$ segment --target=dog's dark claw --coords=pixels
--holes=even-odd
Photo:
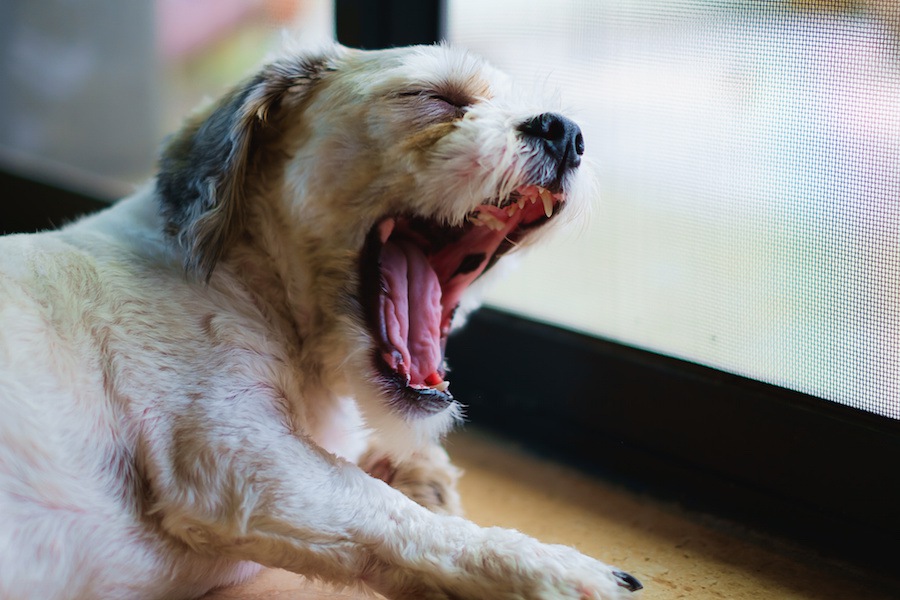
[[[618,571],[612,573],[616,579],[619,586],[627,589],[631,592],[635,592],[642,589],[643,587],[639,580],[627,573]]]

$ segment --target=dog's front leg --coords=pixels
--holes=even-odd
[[[191,418],[189,430],[173,427],[170,447],[152,453],[158,458],[150,474],[163,527],[201,553],[223,555],[349,585],[364,583],[392,599],[566,599],[579,600],[622,597],[635,580],[567,547],[545,545],[514,531],[495,528],[483,529],[461,518],[432,513],[356,466],[336,458],[288,430],[273,408],[271,419],[262,418],[263,410],[251,411],[255,417],[237,421],[233,410],[227,423]]]

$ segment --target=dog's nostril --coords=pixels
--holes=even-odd
[[[565,163],[564,166],[575,167],[580,164],[580,157],[584,152],[584,141],[582,133],[578,125],[564,116],[554,113],[543,113],[527,120],[520,125],[519,129],[525,136],[536,139],[541,140],[546,151],[557,160]]]
[[[541,136],[550,141],[554,141],[563,139],[566,133],[566,129],[562,120],[554,116],[556,115],[543,115],[541,119],[542,121],[546,120],[542,128],[543,135]]]
[[[553,113],[543,113],[527,120],[518,128],[526,135],[532,137],[540,138],[549,141],[557,141],[563,139],[566,133],[566,118]]]

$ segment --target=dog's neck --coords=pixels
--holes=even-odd
[[[270,189],[265,196],[247,198],[245,220],[248,226],[224,258],[222,266],[247,289],[272,325],[283,331],[307,365],[316,363],[323,372],[333,370],[335,357],[322,355],[322,349],[330,349],[329,354],[345,357],[350,349],[342,347],[348,337],[342,330],[354,318],[346,313],[357,303],[355,291],[358,259],[352,254],[320,239],[321,233],[309,228],[286,225],[293,221],[283,214],[283,204]],[[353,278],[335,277],[335,272],[353,274]]]

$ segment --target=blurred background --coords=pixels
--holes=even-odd
[[[153,174],[157,151],[166,134],[172,133],[192,110],[222,93],[282,46],[282,35],[312,45],[333,39],[332,2],[325,0],[156,0],[152,2],[109,3],[98,0],[5,0],[0,6],[0,111],[0,144],[6,160],[17,160],[22,167],[42,170],[51,176],[77,177],[83,186],[100,186],[103,192],[120,192]]]
[[[581,124],[600,187],[590,221],[528,256],[521,268],[489,298],[493,305],[528,317],[760,380],[896,419],[900,416],[900,5],[894,0],[449,0],[443,14],[445,38],[481,54],[535,90],[553,90]],[[334,8],[331,0],[165,0],[111,3],[94,0],[4,0],[0,14],[0,167],[108,198],[120,197],[153,173],[158,146],[191,110],[235,83],[288,38],[296,45],[314,47],[334,39]],[[3,203],[29,200],[4,197]]]

